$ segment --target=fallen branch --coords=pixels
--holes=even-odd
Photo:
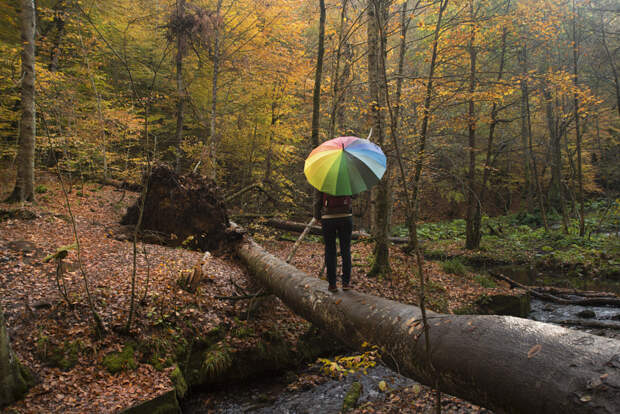
[[[274,219],[270,219],[266,221],[265,225],[283,230],[300,233],[304,231],[307,225],[304,223],[295,222],[291,221]],[[361,231],[354,231],[352,234],[352,240],[369,239],[373,236],[365,232]],[[399,244],[404,244],[408,242],[408,238],[398,237],[389,237],[389,239],[392,243]],[[322,230],[320,226],[312,225],[309,231],[311,234],[322,235]]]
[[[308,223],[303,231],[293,246],[290,253],[289,254],[286,259],[286,263],[290,263],[291,260],[295,254],[301,242],[305,237],[312,226],[316,221],[317,220],[313,217]]]
[[[554,321],[552,322],[563,325],[578,326],[589,328],[608,329],[620,330],[620,323],[609,321],[609,322],[598,320],[569,319],[568,320]]]
[[[567,299],[546,293],[542,293],[535,288],[521,284],[500,273],[492,272],[488,272],[495,278],[508,282],[513,287],[517,287],[525,290],[530,294],[535,297],[542,300],[559,304],[566,305],[597,306],[605,306],[620,307],[620,298],[598,297],[593,297],[582,299]]]
[[[236,198],[253,189],[256,189],[260,191],[268,197],[271,201],[275,203],[277,202],[263,187],[260,183],[254,183],[224,198],[224,202],[227,203]]]

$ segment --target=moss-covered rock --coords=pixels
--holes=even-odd
[[[187,394],[188,388],[187,382],[186,382],[182,372],[178,366],[176,366],[171,373],[170,378],[174,385],[177,397],[181,400]]]
[[[5,323],[3,310],[0,306],[0,408],[1,408],[21,398],[33,384],[33,378],[29,370],[20,363],[13,351],[11,347]]]
[[[115,373],[124,370],[133,370],[137,368],[137,362],[135,358],[135,352],[133,344],[126,344],[121,352],[112,352],[106,355],[103,360],[103,364],[106,369],[111,373]]]
[[[475,303],[478,309],[478,313],[483,314],[506,315],[521,317],[527,317],[530,311],[530,297],[528,294],[516,295],[507,295],[502,294],[498,295],[482,295]]]
[[[286,336],[277,329],[272,329],[262,334],[255,346],[243,349],[234,349],[224,340],[225,332],[222,330],[202,338],[190,344],[189,351],[180,367],[189,388],[205,386],[218,383],[223,383],[243,380],[261,373],[284,371],[313,360],[317,357],[332,352],[343,350],[343,346],[336,340],[324,334],[315,328],[310,328],[297,342],[296,347],[287,341]]]
[[[361,395],[362,389],[362,383],[355,381],[351,386],[347,392],[344,398],[341,412],[345,413],[355,408],[359,399]]]
[[[147,363],[153,366],[156,370],[160,371],[167,367],[171,366],[173,364],[174,356],[174,350],[170,340],[164,337],[152,337],[140,342],[137,347],[137,351],[140,356],[140,362]],[[180,343],[178,344],[182,349],[186,341],[180,339]]]
[[[180,414],[181,410],[177,398],[175,390],[171,390],[151,400],[137,404],[121,412],[120,414]]]
[[[82,348],[82,343],[80,340],[70,341],[66,341],[59,344],[53,343],[51,339],[46,335],[41,334],[37,340],[36,346],[37,350],[37,355],[40,360],[50,366],[59,368],[63,370],[68,370],[74,367],[77,363],[80,352]]]

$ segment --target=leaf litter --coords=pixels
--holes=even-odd
[[[209,260],[207,273],[196,295],[185,291],[176,283],[180,277],[189,273],[202,256],[200,252],[145,243],[146,259],[139,242],[137,261],[137,303],[144,297],[147,277],[149,281],[146,299],[138,305],[135,323],[130,337],[120,331],[128,316],[131,287],[132,243],[116,238],[120,217],[137,196],[111,187],[88,184],[80,190],[74,188],[69,197],[79,234],[83,268],[88,278],[96,309],[107,328],[106,336],[97,339],[95,335],[75,249],[68,250],[61,279],[73,307],[68,306],[59,292],[56,281],[56,264],[54,260],[42,261],[46,257],[75,242],[60,188],[52,179],[46,183],[49,189],[34,205],[25,205],[21,208],[36,214],[27,219],[9,218],[0,222],[0,300],[5,313],[12,346],[21,361],[36,375],[37,383],[22,400],[6,408],[3,412],[31,413],[50,412],[79,413],[113,413],[171,390],[173,385],[169,377],[174,367],[155,368],[137,353],[137,368],[110,374],[102,365],[103,357],[113,351],[120,351],[126,342],[148,340],[160,335],[177,336],[204,333],[220,326],[245,325],[255,332],[255,336],[225,337],[230,345],[239,349],[253,345],[260,333],[282,324],[290,327],[284,334],[292,342],[308,329],[308,323],[291,312],[276,298],[272,308],[255,319],[239,321],[244,309],[236,301],[218,300],[216,296],[236,296],[259,290],[245,275],[243,268],[230,257],[214,257]],[[372,257],[372,246],[368,243],[356,243],[353,247],[354,265],[352,279],[355,289],[406,303],[417,304],[418,286],[413,264],[395,247],[391,253],[393,273],[389,279],[372,279],[365,277],[370,265],[364,258]],[[481,293],[506,292],[504,285],[493,289],[478,287],[468,278],[444,274],[436,263],[426,262],[423,268],[433,282],[428,292],[432,309],[433,298],[442,311],[450,311],[471,301]],[[367,413],[410,407],[432,407],[430,389],[423,387],[412,397],[408,390],[394,390],[394,397],[382,403],[359,408],[354,412]],[[321,242],[309,241],[301,245],[291,264],[310,274],[320,275],[323,249]],[[42,358],[41,343],[57,346],[77,342],[79,349],[74,366],[63,369],[50,364]],[[284,259],[292,246],[291,242],[276,240],[273,230],[255,236],[271,253]],[[454,400],[459,412],[478,412],[480,408],[450,396],[447,401]],[[0,208],[10,209],[15,207],[0,202]]]

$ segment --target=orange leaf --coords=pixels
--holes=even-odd
[[[542,350],[542,345],[538,344],[536,344],[529,350],[527,356],[529,357],[527,358],[531,358]]]

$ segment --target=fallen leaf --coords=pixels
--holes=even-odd
[[[538,344],[536,344],[529,350],[527,355],[528,359],[533,357],[535,355],[541,351],[542,347],[542,345]]]

